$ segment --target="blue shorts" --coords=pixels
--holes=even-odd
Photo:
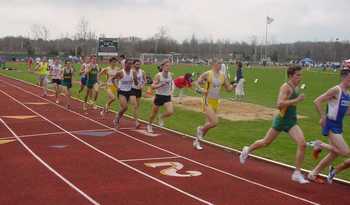
[[[329,120],[327,118],[326,120],[325,127],[323,127],[322,131],[322,135],[324,136],[328,136],[330,131],[331,131],[335,134],[342,134],[343,132],[342,124],[337,123]]]
[[[86,85],[87,77],[88,76],[83,76],[85,77],[81,77],[81,85],[85,85],[84,86]]]

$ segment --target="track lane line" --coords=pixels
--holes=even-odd
[[[151,158],[147,158],[133,159],[129,159],[121,160],[119,161],[126,162],[131,162],[140,161],[155,160],[171,159],[175,159],[180,158],[182,157],[174,156],[172,157],[163,157]]]
[[[75,114],[81,117],[91,121],[102,126],[121,134],[134,140],[144,144],[165,152],[169,154],[174,155],[198,165],[202,166],[220,173],[246,182],[278,193],[304,202],[315,205],[319,205],[319,203],[311,201],[307,199],[282,191],[272,187],[268,186],[262,184],[236,175],[219,169],[202,163],[186,157],[181,155],[179,155],[173,152],[154,145],[145,141],[141,140],[126,133],[116,129],[112,127],[110,127],[100,122],[88,117],[81,114],[75,111],[68,109],[61,105],[57,104],[50,100],[44,98],[18,86],[9,84],[10,83],[4,82],[6,84],[12,87],[14,87],[27,93],[38,98],[48,102],[51,104],[61,108],[62,109]],[[36,112],[34,111],[37,114]]]
[[[53,125],[66,133],[90,148],[110,159],[136,172],[149,178],[166,186],[187,196],[198,201],[208,205],[212,205],[214,204],[201,198],[191,194],[183,190],[154,177],[125,163],[95,147],[83,140],[66,130],[57,124],[51,121],[39,113],[35,111],[4,91],[0,90],[1,94],[2,93],[14,101],[21,105],[49,123]],[[22,140],[18,138],[17,138],[17,140]],[[21,141],[24,145],[23,141]]]
[[[7,124],[1,117],[0,120],[3,125],[4,123],[4,125],[24,148],[36,159],[42,164],[50,171],[58,177],[73,189],[76,191],[85,198],[91,203],[95,205],[99,205],[101,203],[99,203],[85,193],[71,182],[60,174],[43,160],[30,149],[17,135]]]

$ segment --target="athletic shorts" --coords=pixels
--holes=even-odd
[[[161,95],[157,95],[157,94],[155,95],[154,104],[157,106],[162,106],[166,103],[171,102],[171,98],[170,94],[169,96]]]
[[[272,128],[280,132],[284,131],[284,132],[288,133],[290,129],[296,125],[297,125],[297,119],[295,118],[283,118],[278,115],[274,117],[272,124]]]
[[[219,107],[220,102],[219,99],[215,99],[207,98],[203,97],[202,100],[202,111],[205,112],[205,109],[207,106],[212,108],[214,112],[218,112],[217,111]]]
[[[53,79],[50,81],[54,84],[61,85],[61,80],[59,79]]]
[[[95,88],[93,89],[98,90],[98,85],[97,81],[86,81],[86,87],[89,89]]]
[[[85,85],[84,86],[86,85],[87,77],[85,76],[83,77],[81,77],[81,85]]]
[[[328,136],[330,131],[331,131],[335,134],[342,134],[343,132],[343,125],[335,122],[328,119],[326,119],[326,121],[325,125],[322,130],[322,135],[324,136]]]
[[[136,98],[141,98],[142,94],[142,90],[140,89],[136,89],[132,88],[131,92],[131,96],[136,96]]]
[[[116,94],[117,90],[118,90],[116,86],[112,84],[113,85],[107,85],[107,92],[114,94]]]
[[[62,85],[68,88],[68,89],[72,88],[72,80],[62,80]]]
[[[42,81],[47,83],[48,82],[48,78],[47,75],[39,75],[38,77],[38,81],[41,82]]]
[[[118,90],[118,99],[120,95],[124,96],[125,97],[127,101],[129,101],[131,94],[131,89],[130,91],[126,91]]]

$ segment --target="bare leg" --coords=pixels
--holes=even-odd
[[[296,170],[300,171],[301,169],[302,164],[304,160],[304,156],[306,147],[306,144],[304,136],[302,131],[298,125],[296,125],[290,129],[289,134],[294,141],[296,142],[297,146],[296,158],[295,167],[296,165]]]

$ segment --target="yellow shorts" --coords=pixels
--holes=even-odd
[[[206,107],[210,107],[212,108],[214,112],[218,112],[217,111],[219,107],[220,102],[219,99],[215,99],[207,98],[203,97],[202,100],[202,108],[203,112],[205,111]]]
[[[117,87],[114,85],[107,85],[107,92],[111,93],[112,94],[116,94],[117,90]]]

